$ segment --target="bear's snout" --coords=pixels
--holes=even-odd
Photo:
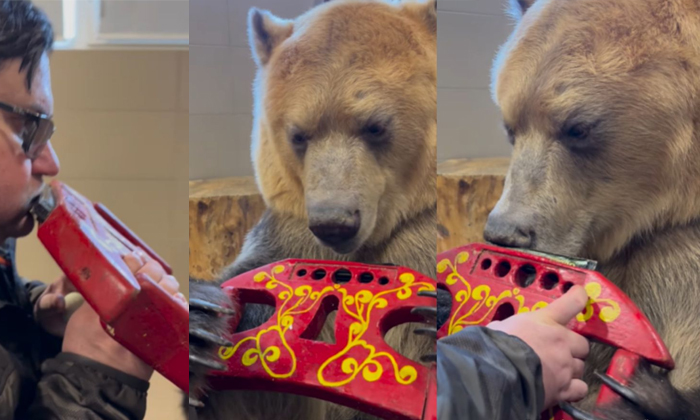
[[[527,220],[528,218],[520,216],[516,214],[506,214],[494,211],[489,216],[484,232],[484,239],[489,242],[501,246],[523,248],[533,248],[535,245],[535,234],[533,226]]]
[[[347,242],[353,239],[358,234],[361,224],[360,211],[355,209],[335,208],[324,207],[313,209],[309,212],[309,228],[316,237],[329,246],[336,246]]]

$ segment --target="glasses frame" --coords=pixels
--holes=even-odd
[[[36,159],[46,145],[52,137],[55,131],[55,126],[51,118],[47,115],[19,107],[8,103],[0,102],[0,109],[20,116],[24,118],[32,121],[36,124],[36,128],[29,134],[29,138],[22,138],[22,147],[25,154],[32,160]],[[41,132],[45,133],[42,139],[37,140],[37,135]]]

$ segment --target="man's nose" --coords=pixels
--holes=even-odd
[[[32,163],[32,173],[35,175],[52,177],[57,175],[60,170],[59,160],[50,142],[48,142],[41,152]]]

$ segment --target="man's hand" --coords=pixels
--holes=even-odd
[[[70,319],[66,328],[63,344],[63,351],[81,355],[144,380],[148,381],[153,373],[153,369],[139,359],[132,353],[122,346],[103,330],[97,314],[88,304],[83,304]],[[166,274],[161,265],[140,250],[123,258],[133,274],[144,274],[158,284],[169,293],[173,295],[186,308],[187,303],[182,293],[178,292],[179,284],[175,278]]]
[[[46,332],[59,337],[64,335],[67,322],[66,315],[66,297],[68,294],[76,291],[74,287],[66,276],[62,276],[53,283],[47,286],[47,287],[37,300],[34,307],[34,315],[35,319]]]
[[[588,298],[584,289],[580,286],[574,286],[566,294],[543,309],[510,317],[504,320],[490,323],[487,327],[494,330],[498,330],[520,338],[532,348],[541,360],[545,395],[545,409],[553,406],[559,401],[579,401],[588,393],[588,385],[581,380],[584,369],[584,361],[589,351],[589,343],[585,338],[566,328],[566,324],[585,308]]]

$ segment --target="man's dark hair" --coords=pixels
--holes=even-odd
[[[31,91],[31,82],[42,55],[46,52],[50,52],[53,46],[54,38],[53,28],[46,14],[27,0],[0,0],[0,67],[8,60],[21,58],[20,72],[27,67],[27,88]]]

